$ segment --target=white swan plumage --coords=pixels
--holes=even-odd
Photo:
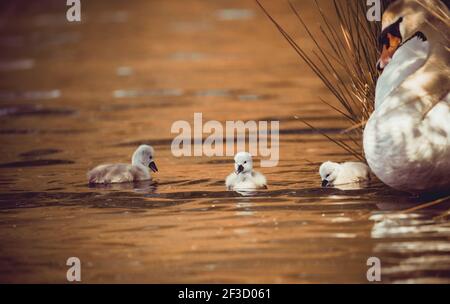
[[[429,43],[417,36],[404,43],[397,51],[396,51],[388,65],[387,64],[377,81],[375,97],[375,109],[377,109],[387,98],[392,92],[397,87],[408,77],[424,64],[427,58],[429,50]]]
[[[402,77],[394,81],[396,69],[402,66],[391,61],[387,65],[395,63],[377,86],[384,86],[377,89],[377,100],[376,107],[364,129],[363,142],[366,159],[371,170],[382,182],[394,188],[405,191],[414,192],[449,191],[450,187],[450,62],[448,43],[448,26],[430,12],[431,8],[437,7],[448,15],[448,8],[439,0],[424,0],[419,3],[417,0],[398,0],[392,3],[383,15],[383,29],[385,30],[392,26],[398,26],[397,32],[401,41],[407,41],[419,32],[425,36],[428,42],[428,50],[425,60],[420,56],[407,67],[403,67]],[[408,43],[404,43],[397,51],[407,51],[401,49]],[[385,85],[391,80],[391,84]]]

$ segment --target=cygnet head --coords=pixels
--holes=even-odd
[[[340,164],[333,162],[327,161],[322,164],[319,169],[319,173],[321,177],[322,183],[322,187],[325,187],[329,185],[333,185],[334,180],[335,181],[338,176],[340,168]]]
[[[235,159],[235,168],[236,174],[251,172],[253,168],[252,159],[252,157],[250,153],[246,152],[240,152],[235,155],[234,161]]]
[[[157,167],[154,161],[154,150],[151,146],[147,145],[140,145],[133,154],[132,159],[132,165],[141,165],[147,167],[148,167],[154,172],[158,171]]]

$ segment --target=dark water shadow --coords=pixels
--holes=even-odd
[[[153,193],[157,191],[158,187],[158,182],[152,180],[148,180],[146,181],[141,181],[130,183],[123,183],[101,184],[88,184],[88,188],[92,189],[117,191],[120,190],[132,190],[139,193]]]
[[[0,210],[15,209],[49,207],[74,206],[97,208],[113,208],[136,209],[166,208],[172,206],[183,204],[191,201],[189,200],[168,201],[161,199],[156,199],[148,200],[144,195],[131,192],[113,191],[115,192],[88,192],[84,193],[70,192],[22,192],[0,193]]]
[[[321,133],[330,134],[340,134],[345,130],[341,128],[318,128],[314,129],[308,128],[310,129],[302,128],[292,128],[290,129],[283,129],[279,130],[279,134],[282,135],[304,135],[323,134]]]
[[[64,165],[75,164],[75,162],[70,160],[50,159],[42,159],[38,160],[20,161],[0,164],[0,168],[12,168],[31,167],[49,166],[56,165]]]
[[[25,152],[19,154],[20,157],[29,158],[43,156],[54,154],[61,152],[62,152],[62,150],[56,149],[34,149],[36,150],[32,150]]]
[[[316,210],[365,209],[398,210],[399,206],[406,207],[427,203],[438,198],[437,194],[432,196],[428,195],[418,196],[396,191],[378,184],[364,188],[352,190],[344,190],[333,188],[291,188],[276,190],[265,190],[250,192],[218,191],[184,191],[164,193],[159,193],[158,188],[162,183],[150,180],[145,182],[101,185],[84,185],[84,187],[97,191],[76,193],[68,192],[20,192],[0,193],[0,209],[30,208],[46,206],[59,206],[74,205],[98,208],[122,208],[137,209],[165,208],[193,202],[205,202],[219,206],[227,206],[227,210],[234,211],[240,210],[242,208],[228,206],[232,202],[248,202],[254,204],[251,209],[255,211],[280,210]],[[429,207],[439,210],[450,207],[450,197],[441,203]],[[213,180],[205,179],[197,181],[181,181],[186,185],[209,183]],[[60,191],[56,187],[54,191]]]
[[[92,130],[84,130],[62,129],[48,130],[36,129],[2,129],[0,132],[1,135],[19,135],[40,134],[61,134],[63,135],[80,134],[92,132]]]
[[[317,121],[322,121],[329,122],[333,120],[340,120],[345,121],[345,117],[341,116],[329,116],[325,115],[317,116],[305,116],[298,115],[296,116],[268,116],[256,119],[262,121],[278,121],[287,122],[312,121],[310,122]]]
[[[216,159],[200,162],[203,164],[234,164],[234,162],[233,158],[228,158],[226,159]],[[256,158],[255,161],[256,163]]]
[[[0,117],[5,116],[64,116],[68,116],[76,113],[76,110],[67,108],[53,108],[45,107],[34,105],[13,105],[15,106],[4,107],[0,108]]]
[[[150,102],[141,103],[119,104],[111,104],[102,106],[99,110],[104,111],[122,111],[136,109],[157,108],[161,108],[178,107],[181,105],[186,106],[191,104],[190,102],[182,101],[184,102],[176,101],[178,102],[172,101],[158,102],[152,101],[148,101]]]

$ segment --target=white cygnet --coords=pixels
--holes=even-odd
[[[365,164],[360,162],[346,162],[341,164],[333,162],[327,161],[320,166],[319,173],[321,177],[322,181],[322,187],[344,185],[344,184],[357,183],[366,181],[370,180],[370,171],[369,167]]]
[[[240,152],[235,155],[235,172],[231,173],[226,179],[226,185],[227,189],[231,190],[244,191],[249,191],[258,189],[263,188],[267,188],[267,184],[266,179],[262,174],[258,172],[253,170],[253,166],[252,157],[250,153],[244,152]]]
[[[131,164],[110,164],[100,165],[88,172],[87,176],[90,184],[102,184],[119,183],[143,181],[151,179],[149,168],[154,172],[158,171],[157,167],[153,159],[154,155],[154,149],[148,145],[140,145],[133,154]]]

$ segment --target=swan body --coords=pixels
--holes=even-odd
[[[147,145],[141,145],[134,153],[132,157],[132,164],[107,164],[98,166],[88,172],[87,177],[90,184],[104,184],[119,183],[143,181],[151,179],[149,168],[156,173],[157,169],[155,162],[153,161],[154,151],[152,147]]]
[[[370,180],[370,171],[367,165],[363,163],[359,162],[346,162],[341,164],[333,162],[327,161],[322,164],[319,169],[319,173],[321,177],[322,183],[322,187],[330,187],[354,183],[358,183]]]
[[[448,51],[448,27],[431,15],[426,7],[437,6],[448,13],[447,8],[438,0],[424,0],[422,4],[414,0],[398,0],[389,6],[383,17],[383,28],[387,29],[393,25],[398,24],[401,40],[407,41],[419,31],[427,38],[428,46],[422,45],[421,51],[428,49],[426,59],[421,56],[402,59],[408,61],[401,65],[398,59],[411,52],[403,48],[407,43],[399,48],[400,57],[394,58],[386,66],[393,64],[377,86],[384,86],[377,89],[378,96],[376,106],[365,127],[363,138],[363,142],[366,159],[371,170],[385,184],[402,191],[414,192],[448,191],[450,187],[450,101],[449,93],[450,85],[450,57]],[[401,79],[394,80],[397,69],[402,75]]]
[[[446,100],[438,104],[422,119],[421,113],[415,109],[425,110],[418,101],[409,106],[405,105],[400,97],[392,97],[386,100],[386,104],[381,106],[372,114],[365,128],[363,142],[367,161],[372,171],[384,183],[394,188],[405,191],[416,192],[450,189],[450,136],[450,100],[447,94]],[[410,94],[405,92],[404,97]]]
[[[413,37],[399,48],[395,53],[388,65],[387,64],[377,81],[375,96],[375,109],[377,109],[387,98],[392,92],[395,89],[408,77],[422,66],[425,62],[427,58],[429,50],[429,42],[423,40],[419,37]]]
[[[249,153],[245,152],[241,152],[235,155],[235,172],[231,173],[226,179],[225,183],[228,190],[243,191],[250,191],[268,187],[267,186],[267,182],[265,177],[260,173],[254,170],[253,169],[252,161],[252,157]]]

